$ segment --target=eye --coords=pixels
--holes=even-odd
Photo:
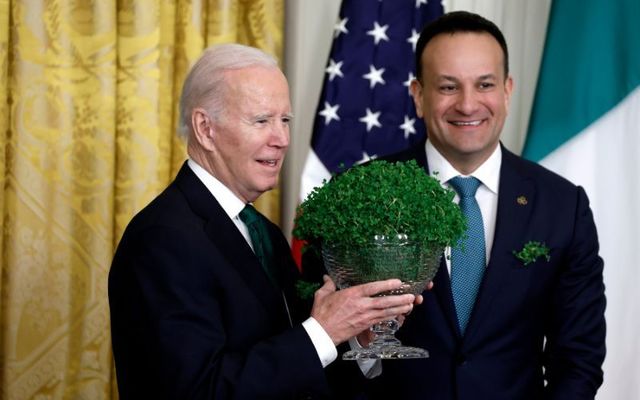
[[[452,84],[447,84],[449,85],[441,85],[439,88],[440,91],[446,93],[454,92],[456,90],[456,86]]]
[[[491,89],[496,86],[495,85],[493,82],[482,82],[479,84],[479,88],[483,90],[486,90]]]
[[[289,125],[292,119],[292,118],[288,116],[281,118],[282,123],[286,125]]]

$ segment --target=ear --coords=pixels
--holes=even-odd
[[[210,150],[214,145],[214,141],[215,131],[213,122],[206,111],[201,108],[195,108],[192,112],[191,120],[194,136],[196,140],[203,149]]]
[[[505,108],[508,112],[512,92],[513,92],[514,83],[511,75],[509,75],[505,81],[505,88],[504,86],[505,94]]]
[[[410,85],[410,91],[416,110],[416,114],[419,118],[423,118],[422,101],[422,92],[423,90],[422,85],[417,79],[413,79]]]

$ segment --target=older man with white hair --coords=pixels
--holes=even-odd
[[[289,124],[292,117],[287,81],[273,58],[254,48],[230,44],[208,49],[193,67],[184,84],[180,107],[180,134],[187,140],[189,157],[173,182],[131,221],[116,251],[109,277],[109,295],[112,323],[113,346],[120,397],[124,399],[286,399],[330,396],[323,369],[337,357],[336,346],[387,317],[409,312],[416,298],[412,295],[372,297],[376,293],[400,287],[399,280],[382,281],[338,291],[329,277],[315,294],[311,309],[296,293],[295,284],[299,277],[286,240],[278,228],[250,205],[263,193],[275,187],[289,142]]]

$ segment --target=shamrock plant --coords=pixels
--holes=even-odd
[[[449,189],[443,188],[437,179],[430,176],[414,161],[392,163],[384,161],[374,161],[367,164],[354,167],[338,175],[314,190],[298,208],[293,235],[313,245],[324,243],[338,243],[353,246],[365,246],[371,243],[375,236],[398,237],[407,237],[415,241],[443,247],[455,243],[465,230],[466,222],[459,208],[453,201],[455,193]]]

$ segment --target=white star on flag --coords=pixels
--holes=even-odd
[[[333,106],[331,106],[328,102],[324,102],[324,109],[318,113],[325,118],[325,125],[327,125],[333,120],[339,121],[340,117],[338,116],[337,111],[341,105],[337,104]]]
[[[380,26],[376,20],[374,23],[374,27],[371,31],[367,31],[367,35],[373,36],[375,45],[379,45],[380,40],[390,41],[386,33],[387,28],[388,29],[389,25]]]
[[[385,68],[376,69],[374,65],[370,65],[370,72],[362,76],[364,78],[370,81],[370,88],[373,89],[377,83],[379,83],[384,85],[386,83],[382,76],[385,70]]]
[[[329,60],[330,64],[326,69],[325,71],[329,74],[329,80],[332,81],[336,77],[334,76],[344,77],[343,72],[342,74],[341,68],[343,64],[343,60],[337,63],[332,59],[331,59]]]
[[[356,165],[362,164],[367,162],[371,160],[373,160],[377,158],[377,155],[374,154],[374,155],[369,156],[367,152],[363,152],[363,158],[355,162]]]
[[[365,123],[367,127],[367,132],[369,132],[374,126],[377,127],[382,127],[382,126],[378,120],[381,113],[379,111],[374,113],[368,108],[366,108],[366,115],[360,118],[359,121]]]
[[[427,5],[428,0],[416,0],[416,6],[414,7],[418,8],[423,4]],[[444,3],[444,2],[445,1],[441,2]]]
[[[412,29],[412,33],[410,37],[407,40],[407,42],[411,43],[413,51],[415,54],[417,42],[419,38],[420,34],[414,29]]]
[[[341,33],[347,34],[348,32],[348,28],[347,30],[346,25],[347,23],[349,18],[345,17],[335,24],[334,29],[334,38],[337,38],[340,34]]]
[[[404,123],[399,126],[404,132],[404,136],[406,140],[408,138],[410,134],[416,134],[416,130],[414,126],[415,122],[415,118],[409,118],[406,114],[404,117]]]

